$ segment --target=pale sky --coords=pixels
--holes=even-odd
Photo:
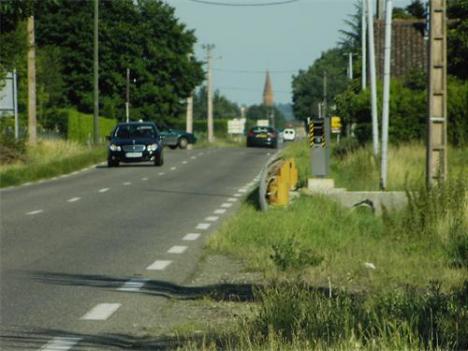
[[[205,54],[201,44],[214,44],[213,81],[214,88],[231,100],[240,104],[257,104],[261,102],[266,70],[270,69],[276,103],[291,103],[291,84],[292,74],[308,67],[326,50],[334,47],[340,39],[339,29],[347,29],[344,21],[348,15],[355,13],[354,5],[357,0],[302,0],[284,5],[267,7],[233,7],[206,5],[186,0],[164,0],[176,9],[176,16],[190,29],[194,29],[197,37],[196,54],[198,58],[204,60]],[[242,3],[257,3],[274,2],[278,0],[218,0],[219,2]],[[394,6],[407,6],[412,0],[393,0]],[[248,73],[238,71],[253,71]]]

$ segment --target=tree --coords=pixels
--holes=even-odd
[[[213,98],[213,119],[234,118],[240,116],[240,110],[239,106],[235,103],[231,101],[220,93],[219,90],[215,90]],[[207,119],[207,94],[206,87],[202,86],[197,92],[194,96],[193,104],[194,114],[194,119]]]
[[[323,82],[324,72],[327,72],[327,99],[330,106],[336,95],[342,92],[347,88],[348,80],[346,73],[347,65],[347,60],[344,49],[339,48],[335,48],[322,53],[321,57],[315,61],[313,65],[306,71],[300,71],[293,79],[292,85],[293,89],[293,108],[295,117],[303,120],[318,113],[318,104],[323,102]]]
[[[468,0],[449,0],[448,5],[448,16],[450,20],[448,35],[448,73],[462,80],[468,80]]]

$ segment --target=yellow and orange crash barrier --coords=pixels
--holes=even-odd
[[[283,160],[275,166],[272,170],[272,175],[268,183],[268,188],[267,192],[270,205],[284,206],[289,203],[289,191],[293,190],[297,187],[298,179],[298,173],[295,162],[292,158],[291,160]]]

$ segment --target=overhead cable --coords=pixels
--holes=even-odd
[[[236,7],[258,7],[273,6],[284,5],[300,1],[298,0],[284,0],[268,2],[243,3],[223,2],[219,1],[203,0],[188,0],[190,1],[201,4],[208,5],[223,6]]]

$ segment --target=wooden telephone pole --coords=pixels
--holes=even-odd
[[[447,31],[446,8],[446,0],[430,0],[430,26],[429,49],[429,73],[427,134],[426,177],[427,184],[430,186],[435,182],[445,181],[447,177]]]

